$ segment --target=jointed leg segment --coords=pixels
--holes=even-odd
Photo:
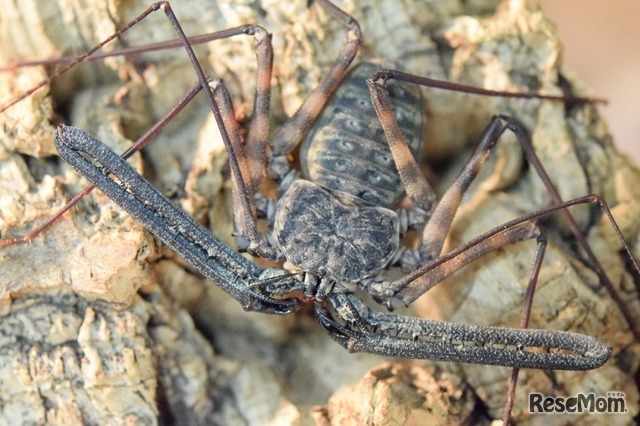
[[[289,171],[289,165],[286,156],[298,146],[311,128],[327,102],[348,73],[348,69],[357,54],[362,41],[361,31],[358,23],[350,16],[327,0],[314,0],[328,12],[343,23],[349,29],[347,37],[332,67],[324,76],[318,85],[309,95],[303,104],[293,116],[289,118],[276,135],[271,146],[270,169],[270,175],[276,182],[281,182]]]
[[[601,280],[616,302],[636,335],[640,337],[640,324],[630,312],[615,290],[572,216],[566,208],[574,203],[597,202],[610,221],[633,263],[636,272],[640,277],[640,269],[606,204],[596,196],[590,196],[563,203],[557,190],[536,155],[526,131],[514,119],[505,116],[493,117],[465,167],[437,205],[423,230],[419,248],[419,258],[427,264],[401,279],[390,283],[374,283],[367,287],[380,301],[384,301],[392,308],[394,299],[398,299],[408,305],[450,274],[475,259],[500,247],[534,236],[519,232],[523,223],[556,209],[560,210],[579,244],[585,251]],[[511,130],[519,141],[527,158],[542,180],[553,200],[554,207],[529,214],[486,233],[456,250],[443,256],[440,252],[464,193],[475,178],[486,158],[500,136],[507,129]],[[420,184],[421,179],[417,163],[407,160],[407,145],[393,116],[385,85],[386,80],[393,78],[416,84],[450,89],[457,85],[446,83],[434,85],[432,80],[390,70],[380,70],[368,82],[372,100],[382,124],[399,173],[410,197],[418,206],[428,193]],[[505,424],[508,424],[513,403],[519,368],[531,365],[521,357],[528,357],[526,346],[520,341],[515,352],[509,351],[507,345],[498,353],[492,353],[485,362],[514,367],[509,386],[508,398],[504,413]],[[545,356],[541,352],[535,355],[546,359],[533,368],[576,369],[589,355],[576,348],[585,343],[576,341],[571,356],[555,354],[551,338],[542,348]],[[355,351],[360,346],[367,351],[385,347],[383,343],[368,335],[360,327],[355,333],[347,317],[342,317],[346,324],[336,331],[343,333],[342,344]],[[538,250],[527,293],[520,327],[527,328],[529,320],[533,295],[547,242],[538,238]],[[496,340],[501,341],[503,332],[516,339],[525,339],[530,330],[517,331],[512,329],[495,331]],[[612,350],[597,342],[600,362],[604,364]],[[392,347],[408,347],[409,342],[396,342],[398,336],[386,336]],[[483,350],[473,354],[475,359],[484,359]],[[537,98],[556,98],[536,94],[531,96]],[[457,347],[464,347],[464,342],[453,345]],[[353,309],[345,311],[352,314],[357,312]],[[325,328],[333,325],[324,321]],[[483,331],[479,331],[473,336],[480,336]],[[573,101],[591,101],[586,98]],[[559,365],[557,357],[564,358]],[[470,92],[482,93],[481,89]],[[429,354],[437,359],[439,355]],[[417,348],[410,350],[421,351]]]
[[[333,291],[333,283],[308,274],[302,279],[289,273],[259,267],[226,246],[155,190],[120,158],[94,138],[77,129],[61,126],[55,141],[62,156],[84,175],[155,234],[248,309],[275,314],[289,313],[300,305],[300,300],[287,298],[287,292],[297,290],[308,296],[315,296],[316,311],[322,325],[333,338],[348,349],[385,355],[530,368],[583,370],[599,367],[610,357],[611,349],[591,337],[567,332],[485,327],[426,320],[373,311],[352,294]],[[506,245],[534,238],[538,238],[538,249],[528,289],[521,327],[526,329],[535,286],[546,244],[533,220],[554,211],[563,211],[579,243],[585,249],[606,286],[608,279],[566,208],[577,204],[597,202],[609,218],[620,238],[625,242],[604,201],[593,195],[563,203],[533,151],[525,131],[511,117],[495,117],[487,128],[465,168],[436,207],[432,192],[395,121],[383,81],[390,78],[426,85],[427,79],[384,69],[368,82],[376,110],[383,125],[401,179],[413,203],[431,216],[422,232],[420,255],[423,265],[402,279],[389,283],[366,283],[362,286],[391,307],[396,299],[407,305],[462,266]],[[162,8],[172,23],[196,70],[200,82],[172,112],[134,145],[138,149],[165,125],[199,90],[204,89],[224,141],[233,175],[234,222],[236,231],[246,242],[241,247],[266,258],[279,259],[277,250],[258,233],[255,194],[268,171],[276,181],[284,181],[289,170],[286,156],[298,145],[346,74],[361,42],[360,28],[355,20],[326,0],[315,0],[348,28],[348,36],[334,65],[296,114],[284,125],[271,144],[272,162],[266,165],[265,154],[269,132],[268,119],[273,55],[269,34],[259,26],[245,26],[216,33],[221,38],[244,34],[255,36],[258,61],[257,88],[253,113],[246,144],[242,142],[227,90],[219,79],[207,79],[167,2],[157,3],[116,35],[120,34],[153,11]],[[441,250],[462,197],[500,136],[507,128],[515,132],[529,160],[551,193],[554,205],[506,223],[442,256]],[[640,271],[628,245],[624,243],[636,270]],[[535,95],[536,98],[568,99]],[[630,322],[639,336],[640,327]],[[75,61],[84,61],[92,52]],[[518,373],[514,370],[512,386]]]
[[[425,263],[438,257],[464,193],[476,176],[489,153],[502,133],[508,129],[514,133],[522,148],[526,157],[543,182],[556,206],[561,206],[563,202],[556,188],[536,154],[526,131],[515,119],[505,116],[496,116],[488,125],[470,159],[454,183],[439,202],[423,231],[420,243],[420,256]],[[410,83],[434,87],[433,80],[393,70],[379,70],[368,82],[374,105],[381,121],[398,169],[418,167],[404,160],[399,147],[407,147],[393,115],[386,93],[385,81],[391,79],[396,79]],[[636,337],[640,338],[640,323],[621,299],[570,212],[563,208],[560,212],[567,223],[576,240],[589,259],[601,281],[621,310]],[[409,274],[409,276],[390,284],[395,297],[402,299],[407,305],[434,285],[431,281]],[[632,262],[636,273],[640,278],[640,268],[606,205],[601,199],[597,198],[597,202],[610,221]],[[530,94],[531,97],[572,102],[594,102],[588,98],[571,98]],[[458,89],[457,85],[439,82],[436,87],[447,89]],[[413,182],[405,182],[402,171],[403,184],[416,187]],[[473,89],[472,93],[483,93],[483,89]],[[405,174],[412,177],[417,174],[417,170]],[[419,199],[421,194],[416,194],[411,199]],[[481,246],[488,243],[481,242]]]
[[[80,129],[64,126],[60,126],[57,131],[56,144],[61,156],[90,181],[165,243],[195,266],[202,273],[217,284],[246,308],[261,312],[280,314],[291,313],[299,304],[296,300],[274,299],[254,290],[252,284],[260,281],[262,275],[268,272],[232,250],[161,194],[120,157],[99,141]],[[298,284],[298,280],[289,274],[281,274],[281,284],[294,289]],[[100,164],[100,168],[95,165],[94,160]]]
[[[468,325],[401,316],[371,310],[352,294],[333,293],[330,297],[330,302],[340,321],[335,320],[332,314],[321,309],[317,310],[322,325],[336,341],[351,351],[375,353],[387,356],[428,359],[440,361],[474,363],[526,368],[569,370],[584,370],[596,368],[608,360],[612,350],[593,337],[568,332]]]

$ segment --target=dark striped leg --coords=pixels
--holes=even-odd
[[[446,260],[454,262],[443,269],[452,271],[485,254],[490,246],[495,249],[511,243],[537,237],[538,248],[531,274],[521,321],[521,329],[487,326],[478,326],[437,321],[378,312],[371,310],[352,294],[336,293],[328,296],[328,305],[317,305],[316,310],[322,325],[332,338],[349,350],[355,352],[367,352],[390,356],[452,362],[474,363],[514,367],[508,399],[513,400],[518,368],[562,370],[585,370],[597,368],[609,360],[611,348],[592,337],[570,332],[527,329],[533,296],[546,246],[546,239],[537,226],[528,218],[524,221],[512,221],[503,229],[498,228],[491,234],[471,243]],[[550,208],[550,211],[593,200],[592,196]],[[439,267],[447,262],[442,262],[431,268],[430,273],[448,275],[447,271],[439,271]],[[505,408],[505,418],[509,417],[511,408],[508,404]]]
[[[367,81],[372,97],[372,101],[381,122],[397,168],[408,195],[416,205],[426,210],[430,208],[432,212],[422,232],[419,251],[420,259],[425,262],[438,257],[451,226],[455,214],[458,209],[464,193],[475,178],[490,151],[506,128],[505,124],[502,119],[494,117],[485,130],[470,159],[456,180],[439,201],[435,207],[431,209],[432,201],[432,192],[429,185],[406,142],[393,115],[388,93],[384,84],[371,80]]]
[[[167,245],[188,261],[200,272],[237,300],[245,309],[274,314],[288,314],[300,305],[296,299],[275,299],[257,290],[262,286],[271,284],[293,289],[300,288],[301,283],[291,274],[262,268],[231,249],[205,229],[158,191],[119,156],[101,142],[80,129],[61,125],[57,130],[56,146],[61,156],[94,185],[141,223]]]
[[[412,153],[403,135],[393,114],[389,95],[386,86],[369,78],[367,82],[374,108],[382,125],[394,162],[403,185],[407,194],[415,206],[430,214],[433,210],[435,196],[427,180]]]
[[[270,176],[278,183],[282,182],[291,170],[286,156],[298,146],[311,128],[327,102],[346,76],[349,67],[359,50],[362,39],[360,28],[356,20],[334,5],[327,0],[314,0],[319,4],[329,13],[344,24],[348,29],[347,37],[332,67],[323,77],[316,88],[312,91],[298,110],[284,124],[274,138],[271,145],[271,155],[269,159],[269,166]]]
[[[500,118],[494,117],[483,133],[471,157],[456,179],[439,201],[423,230],[419,250],[421,260],[426,261],[436,258],[440,255],[445,240],[449,232],[454,217],[460,205],[464,194],[478,174],[489,154],[506,128],[505,124]]]
[[[493,118],[483,135],[471,158],[455,182],[439,202],[422,233],[420,249],[420,258],[424,261],[437,258],[440,254],[443,243],[449,231],[453,217],[460,203],[462,195],[468,188],[492,148],[502,133],[508,129],[514,133],[522,148],[528,161],[535,170],[550,194],[553,204],[558,206],[563,203],[558,191],[543,166],[534,150],[527,132],[515,119],[507,116],[499,116]],[[380,70],[368,81],[374,105],[385,130],[398,169],[407,168],[406,177],[400,174],[404,185],[409,184],[405,181],[419,174],[417,166],[406,160],[400,149],[406,148],[406,142],[399,131],[396,120],[391,113],[385,82],[391,78],[414,84],[486,95],[544,99],[569,103],[594,103],[595,99],[558,96],[548,96],[535,93],[502,93],[437,81],[393,70]],[[625,317],[636,337],[640,339],[640,320],[624,303],[570,212],[564,208],[560,213],[606,289]],[[597,197],[596,201],[604,214],[606,214],[632,263],[636,278],[640,280],[640,268],[629,246],[604,201]],[[403,279],[393,283],[393,287],[407,304],[431,288],[427,285],[420,291],[418,282],[412,283],[412,289],[400,287],[409,285],[407,280]],[[413,195],[408,187],[407,191],[410,196],[419,199],[420,193]]]
[[[387,285],[381,283],[376,291],[387,291],[387,305],[392,306],[394,297],[408,305],[447,276],[471,261],[504,245],[513,242],[496,240],[491,231],[480,237],[471,245],[465,245],[462,251],[453,256],[446,255],[438,258],[456,212],[464,194],[477,175],[482,165],[504,131],[508,129],[515,134],[522,147],[529,162],[537,172],[547,189],[556,207],[567,205],[561,199],[556,188],[533,150],[528,134],[514,119],[504,116],[494,117],[482,136],[471,157],[452,186],[447,191],[434,210],[422,233],[419,257],[424,261],[437,260],[429,263],[427,270],[415,273]],[[383,126],[399,170],[403,167],[411,167],[410,163],[397,160],[393,145],[406,146],[393,117],[383,86],[372,81],[369,82],[373,101]],[[564,207],[559,209],[579,243],[583,247],[602,282],[618,305],[632,328],[638,331],[638,324],[618,295],[570,213]],[[538,253],[530,281],[522,316],[521,327],[527,328],[535,286],[546,244],[539,243]],[[519,369],[527,366],[514,363],[504,413],[505,422],[509,421],[514,399]],[[640,273],[637,263],[604,202],[596,196],[587,202],[598,202],[602,210],[608,217],[636,269]],[[503,234],[503,239],[510,234],[511,224],[506,224],[498,228],[497,236]],[[542,211],[523,216],[520,220],[530,220],[537,216]],[[575,354],[579,357],[585,355],[576,350]],[[548,369],[558,369],[549,365]],[[414,168],[414,174],[420,170]],[[551,338],[551,334],[544,338]]]
[[[273,200],[265,199],[255,192],[265,176],[265,148],[269,133],[268,117],[269,113],[269,102],[272,66],[272,55],[270,42],[265,39],[257,42],[258,60],[258,79],[256,99],[246,149],[247,161],[240,161],[250,167],[248,172],[243,171],[242,176],[245,180],[244,185],[251,199],[251,214],[242,204],[243,186],[234,189],[234,222],[236,242],[239,249],[270,259],[277,260],[281,257],[269,235],[261,236],[257,231],[258,215],[268,217],[268,208],[260,212],[256,211],[255,198],[259,197],[259,204],[273,204]],[[290,171],[289,161],[287,156],[303,139],[316,120],[325,105],[344,78],[351,63],[357,54],[361,40],[360,28],[355,20],[327,0],[316,0],[323,8],[350,29],[347,38],[333,66],[307,98],[297,112],[287,120],[276,135],[271,144],[271,154],[269,158],[270,177],[281,184]],[[293,180],[290,175],[288,183]]]
[[[257,184],[251,183],[254,175],[258,181],[265,174],[259,166],[256,172],[250,172],[250,160],[244,151],[228,92],[222,83],[213,89],[218,93],[217,100],[213,90],[205,90],[205,94],[221,134],[228,156],[233,182],[234,226],[241,237],[240,242],[241,248],[268,259],[276,259],[280,256],[275,249],[263,239],[258,231],[254,195]],[[267,137],[258,133],[267,130],[265,117],[268,113],[270,90],[262,90],[271,76],[272,51],[269,34],[263,28],[254,25],[240,27],[229,31],[229,35],[246,34],[256,36],[258,61],[258,78],[259,85],[256,95],[256,115],[251,123],[252,143],[263,144]],[[159,5],[166,14],[188,55],[198,78],[204,88],[206,85],[206,78],[201,65],[198,61],[192,47],[183,31],[168,2],[164,2]],[[264,146],[251,147],[251,157],[264,150]]]
[[[366,352],[389,356],[450,362],[456,362],[524,368],[564,370],[587,370],[597,368],[609,359],[612,349],[590,336],[561,331],[526,329],[513,329],[501,327],[468,325],[403,316],[371,310],[353,294],[333,293],[328,298],[328,306],[318,305],[316,311],[322,325],[332,338],[352,352]]]

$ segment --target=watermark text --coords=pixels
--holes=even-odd
[[[607,392],[606,396],[597,396],[593,393],[584,394],[580,393],[576,395],[568,397],[560,396],[548,396],[538,393],[533,393],[529,394],[528,407],[530,413],[627,413],[627,406],[624,392]]]

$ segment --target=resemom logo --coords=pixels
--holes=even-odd
[[[601,413],[627,413],[627,406],[624,392],[607,392],[606,396],[597,396],[593,393],[579,393],[570,397],[560,396],[556,397],[552,396],[548,396],[538,393],[533,393],[529,394],[528,407],[530,413],[592,413],[596,414]]]

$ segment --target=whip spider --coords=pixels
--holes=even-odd
[[[545,214],[576,203],[595,203],[607,211],[601,198],[587,196],[565,204],[533,151],[525,128],[516,119],[501,115],[492,120],[456,182],[439,200],[424,177],[418,163],[422,132],[420,96],[411,85],[432,85],[431,81],[396,70],[382,70],[368,76],[368,92],[379,115],[361,119],[357,104],[370,101],[359,94],[335,92],[357,52],[362,39],[356,21],[329,2],[318,1],[323,8],[348,27],[349,34],[335,63],[301,108],[270,138],[268,124],[271,71],[270,37],[262,28],[250,25],[215,34],[218,39],[245,34],[256,37],[258,61],[255,103],[247,134],[241,134],[225,85],[200,71],[199,82],[188,97],[205,87],[230,159],[236,241],[239,248],[279,263],[285,260],[298,267],[287,270],[261,267],[241,256],[210,234],[148,186],[132,170],[85,132],[65,126],[57,130],[57,143],[63,157],[205,275],[237,299],[245,309],[270,313],[288,313],[310,303],[323,328],[347,349],[403,357],[546,369],[586,369],[598,367],[609,358],[609,348],[592,337],[548,330],[535,331],[444,323],[402,316],[368,308],[356,295],[363,291],[390,308],[410,303],[461,266],[502,248],[509,252],[511,244],[528,239],[538,240],[538,252],[531,259],[533,273],[528,287],[532,290],[545,253],[544,226],[533,221]],[[530,165],[549,192],[552,205],[509,222],[450,252],[442,250],[463,194],[503,131],[513,131],[525,151]],[[575,221],[561,209],[575,240],[606,287],[608,280]],[[356,133],[370,133],[369,142],[327,138],[350,124]],[[266,176],[277,185],[275,198],[258,192]],[[401,240],[407,230],[418,235],[418,247],[404,246]],[[543,102],[578,103],[587,101],[569,95],[550,98]],[[389,266],[410,271],[400,279],[384,278]],[[533,292],[527,294],[522,326],[526,327]],[[258,229],[258,220],[274,226],[274,232],[263,235]],[[303,178],[291,162],[298,145]],[[315,121],[322,111],[337,122]],[[313,141],[302,142],[308,132],[321,135]],[[406,190],[410,207],[399,206]],[[417,130],[396,127],[398,123],[415,125]],[[396,85],[392,80],[405,80],[405,85]],[[336,100],[329,107],[322,109],[330,99]],[[357,72],[354,78],[361,81],[365,78]],[[638,269],[631,252],[632,268]],[[372,71],[370,64],[358,69]],[[114,182],[105,172],[114,172]],[[18,243],[7,238],[5,245]],[[387,88],[394,99],[387,99]]]

